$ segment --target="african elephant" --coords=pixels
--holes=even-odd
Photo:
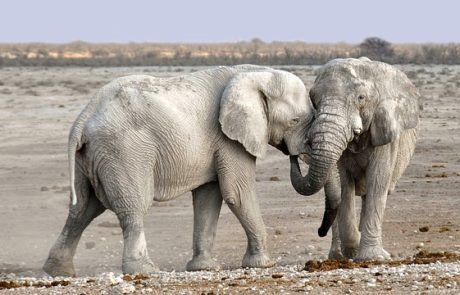
[[[336,258],[344,256],[358,260],[383,259],[391,258],[389,253],[384,250],[382,240],[382,224],[387,195],[394,190],[396,183],[407,167],[415,147],[419,117],[419,93],[404,73],[392,66],[366,58],[354,59],[334,59],[322,67],[310,91],[310,97],[316,110],[315,118],[310,129],[309,142],[311,149],[311,163],[308,175],[302,177],[296,157],[291,155],[291,182],[298,193],[308,195],[313,194],[323,186],[336,167],[339,171],[341,196],[336,203],[339,209],[331,208],[323,215],[329,226],[336,212],[338,228],[333,229],[333,240],[329,258]],[[354,195],[362,196],[362,206],[359,231],[356,220],[354,202]],[[321,232],[324,236],[327,232],[328,227]]]
[[[193,241],[193,258],[187,263],[187,270],[203,270],[217,268],[211,256],[218,218],[223,199],[244,228],[248,241],[247,249],[242,262],[243,267],[269,267],[274,264],[267,250],[265,227],[256,198],[255,166],[257,158],[264,156],[268,143],[287,154],[296,155],[305,152],[305,131],[312,119],[312,107],[305,86],[299,78],[287,72],[264,67],[242,65],[231,67],[219,67],[171,78],[157,78],[145,75],[135,75],[116,79],[99,90],[75,121],[69,136],[69,157],[72,201],[64,228],[50,251],[43,270],[52,275],[75,275],[72,259],[82,232],[91,221],[107,209],[111,210],[117,215],[123,232],[124,244],[122,264],[122,273],[151,272],[157,270],[148,254],[142,218],[154,201],[168,201],[188,191],[192,191],[194,216]]]

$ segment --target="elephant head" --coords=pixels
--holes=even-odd
[[[221,100],[219,119],[223,133],[231,139],[237,141],[243,145],[247,152],[256,157],[264,156],[268,143],[287,154],[298,155],[305,152],[305,142],[306,132],[313,117],[313,109],[304,84],[298,77],[288,72],[262,68],[257,69],[249,68],[252,70],[238,73],[228,84],[223,92]]]
[[[291,156],[291,183],[299,194],[310,195],[318,191],[325,185],[331,170],[337,163],[343,152],[348,148],[350,152],[357,153],[367,146],[379,146],[387,144],[397,139],[402,130],[413,128],[417,127],[419,110],[418,99],[419,93],[404,73],[394,67],[384,63],[370,60],[367,58],[351,59],[336,59],[329,62],[321,68],[313,86],[310,91],[310,97],[316,110],[316,116],[310,130],[309,143],[311,147],[311,164],[307,175],[302,177],[296,158]]]

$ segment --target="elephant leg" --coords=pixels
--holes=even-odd
[[[134,158],[124,158],[120,157],[116,161],[104,162],[98,172],[101,183],[103,183],[99,186],[103,188],[106,201],[109,205],[111,210],[116,214],[122,229],[124,242],[123,247],[122,272],[126,274],[141,273],[151,273],[159,271],[150,258],[148,252],[144,229],[144,216],[148,211],[153,201],[154,188],[152,171],[146,163],[148,159]]]
[[[341,243],[339,231],[337,220],[336,219],[332,225],[332,237],[330,250],[328,255],[328,259],[333,260],[343,260],[344,258],[341,248]]]
[[[75,276],[75,270],[73,264],[73,258],[80,238],[85,228],[89,225],[92,220],[105,211],[105,209],[95,195],[92,187],[88,179],[77,169],[76,174],[76,192],[79,197],[78,202],[75,206],[70,206],[68,218],[57,240],[50,250],[49,255],[43,267],[44,271],[52,276]]]
[[[359,250],[356,259],[361,260],[390,259],[390,254],[383,248],[382,237],[382,225],[387,196],[391,181],[392,173],[395,163],[395,153],[393,152],[394,146],[392,145],[376,147],[375,154],[366,172],[367,182],[367,190],[366,199],[364,203],[364,213],[361,222],[361,238]]]
[[[357,254],[359,245],[360,237],[356,216],[355,199],[355,184],[353,178],[348,173],[344,173],[345,175],[342,185],[342,195],[337,217],[339,232],[341,243],[342,253],[346,258],[351,259]]]
[[[363,227],[363,223],[365,210],[366,204],[366,195],[362,195],[364,196],[361,196],[361,210],[360,214],[359,231],[361,232]]]
[[[188,271],[207,270],[216,270],[219,268],[217,264],[211,257],[213,245],[216,233],[217,224],[222,204],[222,198],[219,186],[217,182],[210,182],[192,191],[193,197],[194,220],[193,241],[193,256],[192,260],[188,262],[186,268]]]
[[[334,165],[332,174],[329,178],[324,188],[325,193],[326,197],[326,213],[329,208],[337,208],[336,210],[338,211],[338,206],[340,206],[341,198],[341,187],[339,175],[338,171],[336,171],[336,166]],[[328,256],[329,259],[334,260],[343,260],[344,258],[341,248],[341,243],[338,224],[336,215],[335,219],[332,224],[332,237],[330,250]],[[323,227],[324,221],[323,217],[323,222],[321,227]]]
[[[149,257],[144,230],[143,219],[143,214],[136,212],[128,212],[126,213],[121,213],[117,214],[123,232],[124,244],[122,264],[122,271],[124,274],[147,273],[157,272],[158,268],[154,264]]]
[[[261,214],[255,191],[256,191],[255,172],[255,158],[244,150],[241,146],[234,149],[239,151],[236,154],[232,153],[223,155],[219,154],[217,158],[217,166],[219,183],[223,199],[238,219],[245,231],[248,241],[247,249],[242,262],[242,267],[250,267],[259,268],[272,267],[275,263],[269,256],[267,244],[267,236],[266,229]]]
[[[261,215],[259,206],[255,194],[244,194],[242,198],[240,206],[236,206],[235,204],[227,203],[232,211],[239,220],[245,231],[248,241],[247,249],[242,262],[242,267],[259,268],[271,267],[276,263],[271,260],[268,252],[267,241],[267,235],[264,223]]]

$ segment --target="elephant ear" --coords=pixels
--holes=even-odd
[[[237,141],[243,145],[247,152],[256,157],[264,157],[269,139],[268,124],[268,100],[281,96],[284,90],[280,88],[284,85],[278,81],[281,78],[279,73],[268,71],[258,71],[256,72],[243,72],[236,75],[228,84],[223,92],[220,105],[219,121],[224,134],[231,139]]]
[[[375,86],[380,94],[380,102],[374,113],[370,128],[371,138],[372,145],[377,146],[388,144],[398,138],[400,134],[403,130],[414,128],[418,125],[419,117],[419,92],[404,73],[388,65],[380,63],[383,69],[379,69],[383,75],[377,81]]]

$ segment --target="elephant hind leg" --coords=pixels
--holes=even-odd
[[[144,273],[144,274],[156,272],[158,271],[158,269],[149,257],[146,241],[144,230],[143,215],[133,212],[128,212],[126,213],[118,213],[117,215],[121,225],[123,232],[124,244],[122,264],[122,273],[127,274]]]
[[[223,200],[221,195],[220,188],[217,182],[212,182],[201,186],[193,191],[194,226],[193,235],[193,256],[192,260],[188,262],[186,268],[188,271],[207,270],[217,270],[219,265],[212,259],[211,254],[216,233],[217,224]]]
[[[88,180],[79,169],[76,169],[76,175],[75,183],[76,191],[79,196],[79,200],[77,204],[70,207],[68,216],[65,224],[57,240],[50,250],[48,258],[43,266],[43,270],[52,276],[75,276],[75,272],[73,264],[73,258],[80,238],[85,228],[89,225],[92,220],[105,211],[104,207],[96,197],[93,188]]]
[[[124,245],[122,263],[122,272],[126,274],[141,273],[148,273],[157,272],[157,269],[149,257],[144,230],[144,216],[150,207],[153,199],[154,189],[152,173],[145,164],[146,161],[142,162],[125,162],[124,158],[120,158],[115,161],[108,161],[104,163],[98,171],[98,176],[104,196],[104,202],[107,202],[107,206],[116,214],[123,232]]]

